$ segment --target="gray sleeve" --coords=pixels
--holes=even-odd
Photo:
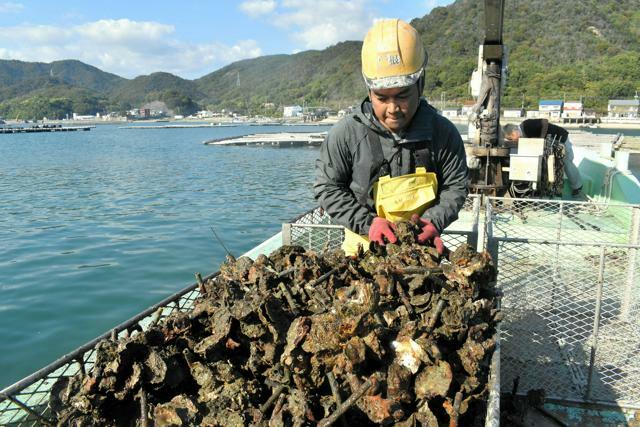
[[[428,209],[423,216],[431,221],[440,232],[458,218],[458,213],[464,204],[468,191],[468,171],[463,141],[455,126],[450,124],[439,131],[440,140],[435,142],[438,148],[435,154],[435,160],[440,171],[438,185],[439,189],[438,198],[435,205]]]
[[[321,147],[319,157],[316,161],[315,172],[314,195],[318,203],[338,224],[342,225],[359,234],[368,234],[369,228],[375,214],[366,207],[361,205],[350,188],[352,177],[352,169],[353,159],[347,143],[347,138],[352,137],[346,129],[338,124],[329,133]]]

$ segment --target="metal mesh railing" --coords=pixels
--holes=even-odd
[[[335,223],[328,214],[318,207],[310,211],[291,222],[283,224],[283,244],[299,245],[308,250],[320,251],[340,248],[344,239],[344,227]],[[445,246],[455,248],[461,244],[470,242],[475,248],[477,241],[481,197],[471,194],[466,200],[460,213],[460,220],[454,223],[443,232],[442,237]]]
[[[637,258],[640,206],[602,205],[590,203],[542,200],[528,201],[489,198],[486,211],[487,247],[495,259],[498,269],[498,286],[503,293],[502,308],[504,319],[501,328],[501,352],[502,383],[508,385],[519,377],[519,392],[543,388],[549,397],[571,401],[615,403],[621,406],[640,407],[640,359],[635,355],[640,348],[640,266]]]
[[[6,426],[17,427],[51,425],[51,414],[48,406],[51,387],[61,377],[73,376],[81,369],[88,371],[92,368],[95,358],[95,347],[100,340],[107,339],[112,339],[125,336],[147,328],[151,323],[156,322],[168,316],[175,311],[185,311],[189,310],[200,293],[196,283],[171,296],[97,338],[15,384],[6,388],[0,392],[0,426]],[[203,279],[203,281],[215,276],[215,274]]]
[[[302,216],[291,222],[283,224],[283,243],[289,245],[298,245],[303,247],[308,250],[312,250],[318,252],[325,250],[332,250],[340,247],[344,239],[344,228],[333,221],[330,216],[320,208],[315,208]]]
[[[492,227],[492,234],[497,237],[524,238],[529,238],[541,240],[570,241],[579,238],[584,241],[622,243],[629,243],[629,230],[632,221],[633,205],[618,205],[558,200],[494,198],[489,198],[490,203],[485,206],[490,209],[491,220],[488,224]]]

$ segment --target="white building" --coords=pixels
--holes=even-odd
[[[519,118],[523,117],[523,110],[519,108],[518,109],[512,108],[505,108],[503,111],[503,116],[506,118]]]
[[[88,120],[95,120],[95,119],[100,117],[99,114],[95,115],[80,115],[76,113],[73,113],[73,120],[79,121]]]
[[[469,101],[464,101],[463,105],[461,109],[461,115],[465,116],[469,116],[471,113],[475,104],[475,101],[473,101],[467,100]]]
[[[210,111],[206,110],[201,110],[203,111],[199,111],[196,113],[196,117],[202,119],[210,118],[214,117],[214,113]]]
[[[566,101],[563,106],[562,117],[569,118],[579,118],[583,116],[583,103],[579,101]]]
[[[303,109],[300,105],[296,105],[294,106],[285,106],[284,109],[283,113],[283,117],[299,117],[303,115]]]
[[[442,110],[442,116],[447,117],[455,118],[459,116],[461,111],[459,108],[446,108]]]
[[[539,100],[539,108],[540,116],[543,117],[556,118],[560,118],[562,113],[563,101],[561,100]]]
[[[636,118],[640,117],[640,101],[637,97],[636,99],[622,100],[609,100],[608,105],[608,117],[619,117]]]

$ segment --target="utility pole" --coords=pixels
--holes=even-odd
[[[441,94],[441,112],[443,112],[445,107],[446,92],[443,91]]]

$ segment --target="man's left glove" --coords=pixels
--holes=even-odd
[[[416,214],[414,214],[411,219],[412,222],[417,225],[421,228],[421,232],[417,238],[418,242],[422,244],[431,243],[436,249],[438,254],[442,256],[445,252],[446,249],[441,238],[439,233],[434,225],[429,220],[421,218]]]

